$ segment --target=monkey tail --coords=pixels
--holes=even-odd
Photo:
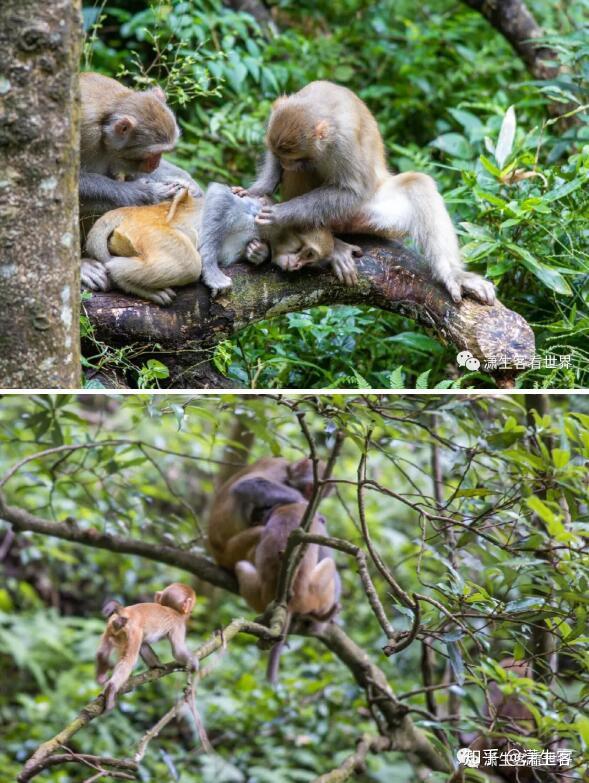
[[[278,677],[280,658],[281,654],[286,642],[292,619],[292,615],[289,611],[285,624],[282,639],[275,644],[270,651],[266,673],[267,679],[272,685],[276,684]]]
[[[174,197],[172,201],[168,212],[166,216],[166,221],[169,225],[173,219],[177,210],[178,206],[185,198],[188,194],[188,188],[182,188]]]
[[[112,234],[122,221],[124,217],[120,210],[114,210],[102,216],[93,226],[88,235],[86,242],[86,253],[91,257],[106,265],[111,259],[112,255],[107,244]]]

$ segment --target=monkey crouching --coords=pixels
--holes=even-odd
[[[203,198],[194,198],[186,189],[182,189],[173,200],[150,206],[134,207],[123,207],[106,213],[94,224],[87,238],[86,251],[97,263],[93,268],[94,274],[108,276],[115,286],[124,291],[163,305],[170,305],[176,295],[171,287],[186,285],[197,281],[200,277],[202,264],[198,249],[198,228]]]
[[[106,602],[102,612],[109,618],[96,655],[96,677],[99,684],[106,684],[104,695],[106,712],[114,708],[118,693],[130,676],[139,656],[150,668],[162,665],[149,644],[168,637],[175,660],[193,670],[199,670],[198,658],[188,650],[185,639],[187,624],[196,600],[195,594],[191,587],[180,583],[175,583],[155,594],[155,603],[143,603],[125,607],[113,600]],[[119,656],[109,679],[110,659],[113,652]]]

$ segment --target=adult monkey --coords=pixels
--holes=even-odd
[[[225,568],[233,569],[239,560],[253,560],[255,549],[269,513],[277,506],[293,503],[300,503],[310,498],[314,485],[312,460],[306,457],[293,463],[282,457],[265,457],[241,469],[227,480],[215,493],[209,514],[208,537],[211,551],[217,563]],[[325,465],[319,462],[319,478],[323,475]],[[328,494],[330,487],[323,489],[324,496]]]
[[[167,105],[164,92],[158,87],[141,92],[132,90],[113,79],[96,73],[82,73],[80,77],[82,114],[80,148],[80,213],[83,236],[94,220],[107,211],[126,206],[154,204],[171,199],[182,187],[186,187],[192,196],[202,196],[202,191],[196,182],[183,170],[162,159],[162,154],[172,151],[176,145],[180,132],[174,115]],[[108,290],[109,284],[106,268],[97,261],[82,260],[81,283],[92,290]]]
[[[495,301],[494,287],[490,282],[464,268],[454,227],[433,179],[425,174],[413,172],[393,175],[387,170],[383,141],[375,119],[364,102],[346,88],[327,81],[315,81],[291,96],[278,98],[273,105],[266,136],[267,149],[263,165],[256,182],[249,189],[235,188],[237,195],[270,196],[281,183],[282,203],[264,206],[255,220],[262,227],[326,227],[339,232],[376,234],[390,239],[407,234],[419,244],[424,254],[429,276],[444,286],[457,304],[464,294],[470,294],[489,306]]]

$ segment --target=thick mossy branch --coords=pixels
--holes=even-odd
[[[364,256],[358,260],[359,285],[348,288],[337,281],[330,268],[304,270],[296,273],[285,273],[268,264],[257,268],[245,263],[238,264],[228,270],[234,286],[229,296],[212,302],[207,288],[200,284],[180,289],[173,306],[166,308],[115,292],[95,294],[84,305],[99,341],[115,346],[134,344],[159,344],[162,353],[178,352],[178,361],[187,366],[203,359],[203,352],[254,322],[320,305],[368,305],[409,316],[432,330],[441,341],[453,344],[458,351],[468,350],[484,364],[500,358],[504,364],[523,367],[531,362],[535,349],[533,332],[525,320],[499,303],[490,308],[469,298],[458,306],[452,302],[446,292],[414,271],[420,264],[418,257],[399,243],[367,238],[362,241]]]

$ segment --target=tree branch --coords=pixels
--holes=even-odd
[[[237,264],[227,270],[233,281],[233,290],[229,297],[212,301],[207,288],[201,284],[180,289],[173,306],[166,308],[115,292],[95,294],[83,304],[94,330],[94,338],[109,345],[158,344],[171,372],[170,384],[177,388],[218,385],[221,381],[207,365],[212,347],[252,323],[319,305],[368,305],[409,316],[432,330],[440,341],[452,343],[459,351],[468,350],[482,362],[504,356],[511,365],[531,361],[535,348],[533,332],[525,320],[499,303],[490,308],[469,298],[457,306],[441,288],[417,274],[421,261],[413,252],[399,243],[362,238],[365,255],[358,261],[359,285],[348,288],[336,280],[331,269],[308,269],[295,273],[285,273],[272,266],[255,268],[248,264]],[[512,378],[518,371],[513,369],[498,375]]]
[[[503,35],[523,61],[534,78],[544,80],[555,78],[559,71],[559,66],[556,52],[549,47],[539,44],[533,40],[543,36],[544,32],[526,5],[522,0],[462,0],[469,6],[483,15],[492,26]]]

